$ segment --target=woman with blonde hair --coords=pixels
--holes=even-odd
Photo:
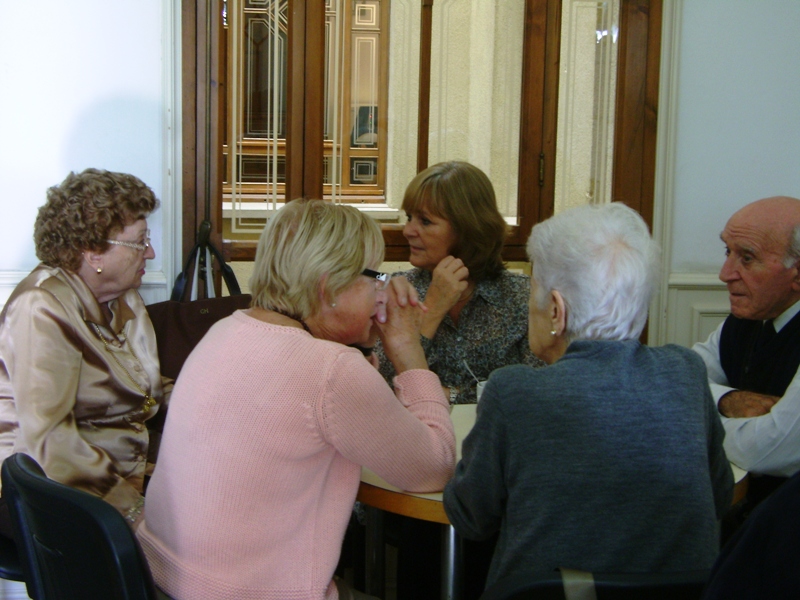
[[[383,238],[377,224],[354,208],[317,201],[296,201],[287,204],[270,220],[260,238],[251,283],[252,307],[217,323],[189,356],[175,385],[157,467],[149,487],[145,519],[138,533],[158,586],[175,599],[290,598],[301,600],[348,598],[354,593],[342,581],[332,579],[364,466],[400,488],[419,492],[441,490],[452,473],[455,457],[454,436],[447,403],[436,375],[429,371],[418,335],[423,311],[409,287],[401,279],[386,288],[386,277],[375,270],[383,261]],[[397,371],[395,394],[361,352],[348,346],[366,343],[377,326],[387,354]]]

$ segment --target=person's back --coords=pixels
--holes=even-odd
[[[675,346],[651,348],[629,341],[575,341],[560,360],[543,370],[516,365],[494,372],[482,396],[476,428],[463,445],[464,458],[444,495],[448,516],[464,537],[486,537],[499,527],[500,535],[486,586],[514,573],[547,574],[560,567],[600,572],[663,572],[711,568],[718,551],[717,519],[730,502],[732,475],[722,448],[723,433],[708,389],[704,366],[691,351]]]
[[[428,415],[414,416],[442,395],[438,379],[429,371],[417,370],[398,376],[410,394],[407,409],[391,392],[374,367],[358,351],[326,340],[316,339],[301,329],[268,324],[239,311],[214,325],[188,358],[175,387],[156,469],[148,489],[145,519],[138,533],[158,585],[175,598],[288,597],[303,599],[331,597],[336,591],[331,579],[357,491],[362,463],[400,486],[435,490],[423,482],[435,476],[437,437],[422,427],[410,428],[417,420],[449,425],[444,406]],[[399,440],[390,440],[387,422],[406,434]]]

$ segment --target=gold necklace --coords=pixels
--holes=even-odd
[[[144,397],[145,401],[141,409],[143,413],[149,412],[152,407],[157,404],[156,399],[149,394],[133,377],[128,370],[122,363],[113,351],[111,350],[105,337],[101,332],[99,327],[96,323],[92,323],[95,330],[107,350],[118,365],[125,373],[133,384]],[[129,349],[133,357],[139,364],[143,368],[142,364],[135,352],[131,343]]]

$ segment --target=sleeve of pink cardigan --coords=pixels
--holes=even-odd
[[[449,415],[449,406],[437,376],[428,370],[411,370],[397,376],[395,382],[396,396],[374,367],[356,352],[345,351],[335,360],[329,373],[325,395],[317,408],[319,424],[327,441],[349,460],[368,468],[393,485],[406,490],[418,492],[440,491],[452,476],[456,458],[454,430]]]

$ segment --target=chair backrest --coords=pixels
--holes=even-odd
[[[700,598],[709,576],[709,570],[700,570],[677,573],[666,573],[618,574],[577,572],[587,576],[593,583],[589,592],[581,581],[575,582],[573,577],[563,577],[557,573],[548,577],[536,577],[524,575],[511,576],[496,583],[481,596],[481,600],[569,600],[573,598],[595,598],[599,600],[691,600]]]
[[[723,548],[711,572],[708,586],[703,596],[704,600],[720,600],[730,598],[746,600],[764,598],[800,598],[800,471],[779,487],[767,498],[757,506]]]
[[[117,510],[100,498],[48,479],[38,464],[28,455],[17,453],[6,459],[2,467],[3,496],[11,492],[14,499],[9,505],[20,552],[35,588],[35,600],[83,600],[91,598],[114,600],[155,600],[158,595],[146,560],[133,532]]]

